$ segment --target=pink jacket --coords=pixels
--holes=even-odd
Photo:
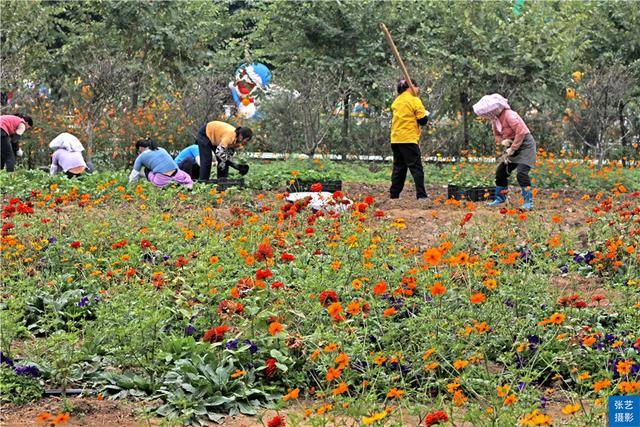
[[[530,131],[523,120],[518,113],[510,109],[505,109],[497,116],[502,128],[499,132],[494,121],[492,124],[493,133],[495,137],[499,137],[502,139],[512,139],[513,143],[512,148],[515,150],[520,146],[525,136],[530,133]]]
[[[20,124],[26,124],[25,120],[19,117],[12,115],[0,115],[0,128],[5,131],[9,135],[14,135],[16,132],[16,130]]]

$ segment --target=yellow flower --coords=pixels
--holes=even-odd
[[[388,411],[386,410],[381,412],[373,414],[372,416],[368,417],[362,417],[362,423],[365,425],[370,425],[378,421],[383,419],[388,415]]]
[[[565,406],[562,410],[562,413],[566,415],[571,415],[577,412],[581,407],[580,403],[577,403],[573,405],[569,404]]]

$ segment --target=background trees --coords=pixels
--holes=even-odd
[[[595,154],[593,142],[576,136],[571,99],[567,99],[568,87],[580,99],[580,91],[571,76],[576,70],[588,77],[593,71],[622,66],[628,78],[624,93],[607,120],[617,122],[610,129],[612,144],[623,147],[607,152],[626,157],[637,155],[640,121],[638,102],[640,74],[640,7],[635,1],[567,2],[524,1],[515,8],[512,2],[406,1],[245,1],[123,2],[91,0],[70,2],[7,0],[1,11],[2,91],[14,90],[14,104],[33,105],[36,90],[26,90],[24,82],[50,87],[55,105],[78,106],[73,100],[83,99],[95,108],[98,102],[82,95],[83,87],[93,85],[100,64],[110,63],[117,72],[118,85],[102,98],[106,104],[95,111],[127,112],[146,107],[149,102],[165,100],[198,123],[219,116],[223,104],[231,101],[224,84],[243,61],[262,61],[272,68],[275,84],[303,92],[303,100],[270,101],[265,107],[263,146],[268,149],[315,152],[321,150],[379,153],[385,151],[389,116],[387,110],[395,94],[395,80],[401,76],[377,26],[380,21],[387,23],[413,76],[423,85],[422,97],[433,115],[432,126],[425,134],[426,152],[459,155],[473,150],[490,155],[495,149],[487,126],[475,119],[470,106],[485,93],[502,92],[526,119],[543,148],[554,152],[569,149]],[[365,98],[372,110],[367,120],[355,119],[349,113],[354,102]],[[297,110],[290,115],[288,125],[269,123],[269,107],[275,119],[289,101]],[[340,117],[332,116],[333,107],[339,107]],[[189,139],[171,135],[176,142]],[[185,124],[187,132],[195,125]]]

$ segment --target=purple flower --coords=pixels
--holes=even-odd
[[[14,367],[14,370],[17,375],[25,376],[38,377],[40,376],[40,372],[38,368],[36,366],[32,365],[18,365]]]
[[[561,265],[560,267],[559,265],[560,272],[563,274],[568,274],[569,270],[567,266],[565,265]]]
[[[587,264],[591,262],[595,257],[594,253],[590,251],[584,255],[584,260]]]
[[[519,257],[522,261],[526,263],[530,263],[532,261],[533,255],[531,249],[527,246],[525,246],[520,252]]]
[[[55,237],[50,237],[48,240],[50,244],[53,244],[57,242],[57,238]]]
[[[195,327],[192,325],[190,325],[186,327],[184,331],[185,335],[194,335],[196,331]]]
[[[237,350],[239,341],[238,339],[234,339],[227,341],[226,346],[227,349],[232,350]]]
[[[257,353],[258,349],[258,346],[250,340],[248,339],[247,339],[243,341],[243,343],[249,345],[249,351],[252,355],[253,354]]]
[[[89,301],[89,297],[87,296],[83,296],[77,304],[77,306],[81,307],[85,307],[88,303]]]
[[[507,307],[513,308],[514,306],[513,302],[511,300],[507,299],[506,300],[505,298],[504,303]]]
[[[549,399],[543,396],[541,396],[540,399],[539,398],[541,408],[544,409],[546,408],[546,405]]]
[[[0,365],[2,364],[6,364],[6,365],[11,367],[14,366],[14,361],[10,357],[6,356],[1,352],[0,353]]]
[[[577,263],[581,263],[585,262],[585,258],[581,255],[579,254],[575,254],[573,260]]]

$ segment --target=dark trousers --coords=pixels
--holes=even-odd
[[[391,178],[392,182],[390,189],[390,198],[398,198],[403,189],[407,173],[408,169],[413,177],[416,189],[416,195],[418,199],[428,197],[424,185],[424,175],[421,158],[420,150],[418,144],[408,143],[396,143],[391,145],[393,153],[393,169]]]
[[[16,152],[18,148],[13,149],[18,145],[14,144],[12,138],[4,130],[0,130],[0,169],[5,168],[8,172],[12,172],[15,170],[15,166]]]
[[[531,186],[531,181],[529,176],[530,166],[522,163],[508,163],[500,162],[496,170],[496,186],[508,187],[508,179],[511,173],[515,170],[517,170],[517,181],[520,186],[526,188]]]
[[[192,179],[199,179],[200,167],[195,161],[196,160],[190,157],[186,157],[178,166],[180,169],[190,175]]]
[[[204,125],[200,128],[196,138],[196,142],[199,148],[200,163],[199,178],[201,180],[209,180],[210,178],[213,159],[214,155],[213,153],[214,147],[206,134],[206,125]],[[229,171],[229,162],[227,162],[224,168],[217,166],[217,179],[228,177]],[[221,162],[220,160],[216,155],[216,161],[219,166]]]

